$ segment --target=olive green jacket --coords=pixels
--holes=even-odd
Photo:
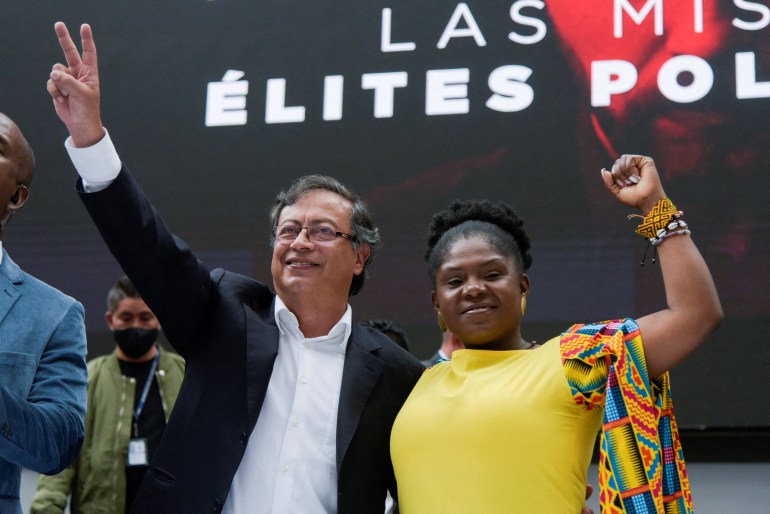
[[[88,363],[88,378],[87,411],[85,421],[85,438],[80,455],[68,468],[53,476],[41,476],[30,509],[31,514],[60,514],[64,512],[68,496],[72,496],[70,510],[71,514],[121,514],[125,512],[125,469],[128,443],[131,435],[132,418],[136,386],[135,379],[122,376],[117,356],[113,354],[97,357]],[[167,420],[177,398],[184,374],[184,361],[179,355],[161,350],[158,367],[155,374],[158,383],[163,407]]]

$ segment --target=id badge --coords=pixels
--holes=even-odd
[[[148,459],[147,442],[146,438],[131,438],[128,445],[127,464],[128,467],[143,466],[148,466]]]

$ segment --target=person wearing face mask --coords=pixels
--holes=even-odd
[[[160,441],[183,380],[185,361],[176,354],[164,350],[156,343],[161,324],[139,295],[128,278],[123,276],[108,293],[106,319],[116,344],[113,354],[94,358],[88,365],[89,378],[85,441],[79,458],[65,470],[55,476],[41,476],[30,510],[32,514],[62,513],[71,495],[70,513],[74,514],[92,512],[129,512],[150,460]]]

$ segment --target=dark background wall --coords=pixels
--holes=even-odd
[[[594,52],[595,60],[624,59],[640,70],[638,84],[628,93],[612,96],[612,107],[591,107],[591,77],[579,68],[580,52],[557,28],[589,47],[612,36],[611,1],[574,9],[563,26],[555,23],[566,2],[407,2],[324,2],[219,0],[111,1],[34,0],[0,5],[0,109],[17,121],[36,151],[38,167],[29,204],[11,223],[4,245],[22,267],[85,303],[91,357],[112,349],[103,319],[106,292],[120,274],[74,193],[75,175],[62,145],[67,133],[54,114],[45,85],[51,66],[62,59],[52,24],[62,19],[74,33],[82,22],[92,23],[99,52],[102,86],[102,116],[120,154],[176,232],[207,262],[270,282],[267,213],[274,194],[300,175],[318,171],[336,176],[361,194],[375,212],[385,243],[362,293],[351,301],[357,319],[390,318],[407,328],[415,354],[426,358],[439,344],[424,261],[424,233],[431,216],[455,198],[488,198],[510,202],[523,217],[533,240],[532,288],[524,335],[542,342],[576,322],[646,314],[665,305],[657,266],[638,266],[644,246],[622,208],[603,191],[598,171],[615,159],[594,128],[599,123],[618,152],[651,154],[663,172],[668,193],[684,211],[714,272],[727,315],[724,325],[698,353],[671,374],[682,427],[770,427],[768,384],[770,316],[768,170],[770,52],[762,2],[752,12],[728,2],[704,2],[704,28],[677,42],[666,36],[687,21],[665,0],[665,34],[655,37],[651,15],[639,26],[625,18],[625,36]],[[714,84],[702,98],[685,104],[667,99],[653,83],[662,62],[651,59],[652,49],[634,55],[640,38],[676,54],[699,55],[713,72]],[[221,81],[228,70],[237,70],[235,81],[248,81],[244,124],[206,126],[209,84]],[[426,100],[440,97],[429,85],[437,70],[465,70],[467,89],[444,94],[460,100],[445,105],[463,112],[437,115],[426,111]],[[270,80],[285,79],[285,106],[305,106],[304,121],[277,123],[267,120]],[[753,52],[759,96],[737,99],[735,54]],[[398,72],[407,85],[393,89],[392,104],[362,86],[364,75]],[[324,85],[326,76],[342,76],[341,119],[324,120]],[[384,8],[391,9],[390,43],[414,42],[413,51],[382,51],[382,21]],[[520,109],[506,113],[487,106],[488,99],[503,88],[504,104]],[[445,48],[437,45],[457,12],[463,14]],[[542,29],[541,39],[528,45],[511,41],[509,32],[533,37]],[[486,43],[460,33],[472,20]],[[753,21],[757,30],[741,30],[723,20]],[[685,71],[676,78],[684,90],[698,78]],[[516,6],[530,21],[513,21],[509,12]],[[516,83],[511,65],[532,73]],[[375,106],[392,107],[392,116],[377,115]],[[488,82],[497,73],[506,73],[502,85]],[[625,126],[608,115],[625,111]],[[696,146],[685,135],[701,130]],[[580,36],[581,26],[597,37]]]

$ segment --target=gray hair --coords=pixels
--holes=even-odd
[[[287,191],[282,191],[277,195],[270,213],[271,233],[270,240],[271,248],[276,243],[274,234],[283,208],[294,204],[305,194],[318,190],[329,191],[343,197],[351,203],[352,207],[349,221],[352,229],[352,242],[354,249],[358,249],[361,245],[366,244],[371,248],[371,252],[364,266],[362,273],[353,277],[348,296],[356,295],[362,288],[367,275],[367,268],[374,259],[382,243],[378,228],[374,225],[371,213],[360,197],[334,178],[329,176],[315,174],[301,177],[295,180]]]

